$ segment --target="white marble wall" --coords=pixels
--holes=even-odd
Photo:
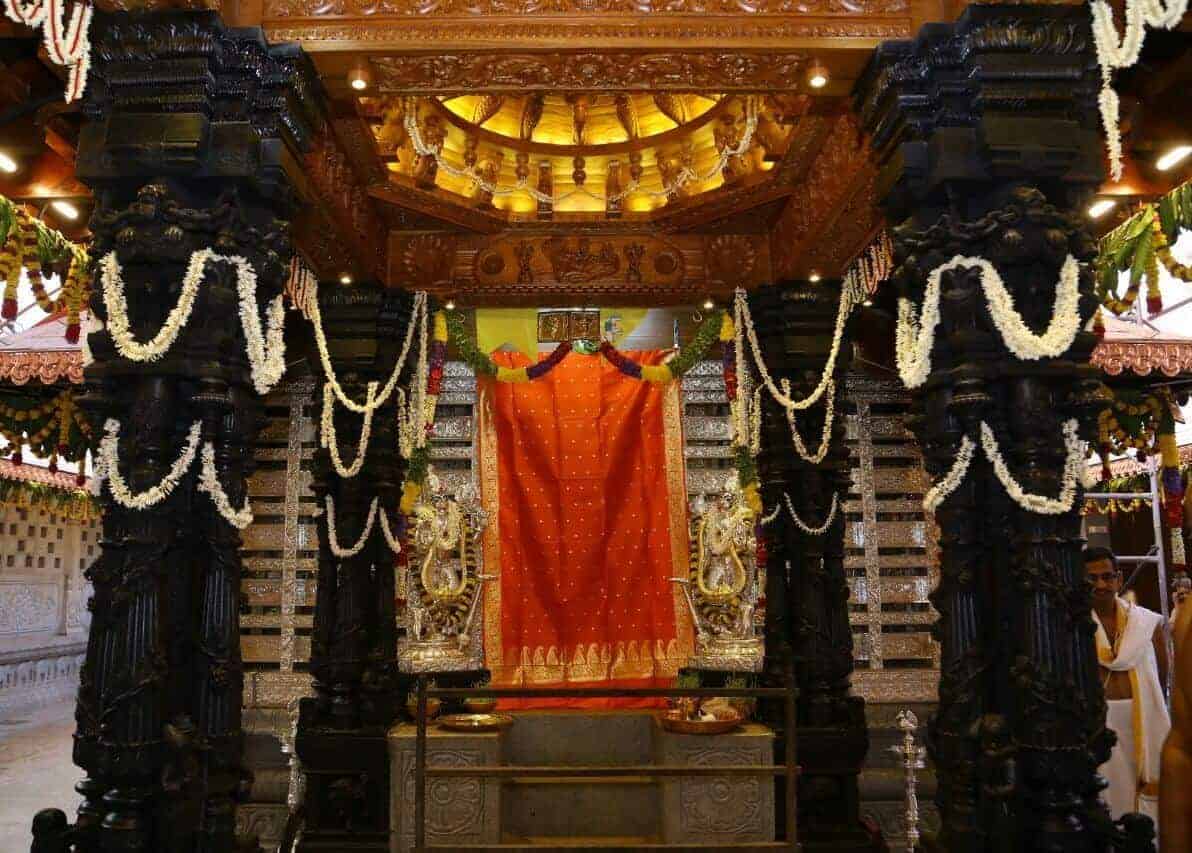
[[[0,717],[18,715],[32,708],[74,697],[90,619],[86,606],[91,591],[82,573],[98,552],[99,522],[82,523],[58,517],[45,511],[0,507]]]

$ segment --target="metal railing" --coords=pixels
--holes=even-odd
[[[798,771],[795,739],[797,690],[791,677],[786,688],[602,688],[588,689],[566,688],[431,688],[425,675],[416,679],[417,705],[414,780],[414,853],[449,850],[458,853],[480,853],[484,851],[542,850],[542,846],[511,844],[428,844],[426,840],[426,778],[540,778],[668,777],[781,776],[785,778],[785,839],[769,842],[743,842],[718,844],[660,843],[625,845],[586,845],[583,849],[608,851],[617,850],[771,851],[776,850],[798,851],[796,797]],[[493,765],[458,767],[427,767],[427,704],[429,698],[561,698],[669,698],[673,697],[722,698],[780,698],[784,700],[784,760],[782,764],[693,766],[679,765],[578,766],[527,766]]]

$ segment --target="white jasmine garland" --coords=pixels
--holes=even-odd
[[[759,520],[759,524],[764,527],[769,525],[776,519],[780,512],[782,507],[782,503],[778,503],[771,512],[767,515],[762,516]]]
[[[900,299],[896,337],[896,360],[903,383],[909,388],[920,387],[931,372],[931,352],[940,316],[939,306],[942,274],[958,268],[977,267],[981,273],[981,283],[992,320],[1008,349],[1020,359],[1031,360],[1062,355],[1071,345],[1080,328],[1079,307],[1079,263],[1069,254],[1061,268],[1051,320],[1043,335],[1034,334],[1015,309],[1013,298],[995,267],[984,258],[959,256],[937,267],[929,275],[919,316],[908,299]]]
[[[950,495],[957,489],[966,477],[976,450],[976,443],[966,435],[961,437],[961,444],[956,459],[944,478],[930,488],[924,496],[923,503],[924,509],[933,513],[943,502]]]
[[[285,354],[284,331],[285,312],[283,295],[279,294],[273,299],[266,310],[267,320],[266,333],[262,332],[256,297],[257,276],[251,264],[244,257],[211,255],[211,259],[227,261],[236,267],[239,310],[254,387],[258,394],[265,395],[275,386],[285,372]]]
[[[355,544],[349,548],[344,548],[340,545],[336,526],[334,500],[329,493],[325,498],[328,544],[333,555],[340,558],[354,557],[362,551],[370,537],[379,513],[382,531],[388,545],[395,553],[400,553],[400,544],[390,530],[384,510],[380,509],[379,497],[374,497],[371,501],[363,532]]]
[[[1187,10],[1188,0],[1171,0],[1167,5],[1160,0],[1126,0],[1124,30],[1119,42],[1111,6],[1105,0],[1093,0],[1091,7],[1094,42],[1102,73],[1102,87],[1098,100],[1103,124],[1106,132],[1111,178],[1116,181],[1122,178],[1122,154],[1119,125],[1119,98],[1112,88],[1112,75],[1114,70],[1134,66],[1139,59],[1145,38],[1146,25],[1170,30],[1178,26]]]
[[[119,421],[109,418],[105,424],[105,436],[100,440],[97,468],[97,472],[102,471],[102,475],[97,475],[97,479],[106,478],[114,499],[121,505],[131,509],[144,510],[159,503],[169,496],[192,465],[199,445],[201,422],[195,421],[189,431],[186,445],[182,453],[158,484],[140,493],[133,493],[120,473],[118,445],[121,426]]]
[[[736,337],[735,343],[739,352],[744,346],[744,337],[748,342],[756,365],[763,384],[777,403],[788,410],[801,410],[809,408],[818,401],[831,381],[843,339],[843,333],[849,315],[855,303],[855,284],[850,281],[842,284],[833,340],[823,373],[818,384],[807,397],[797,401],[789,397],[789,384],[782,390],[776,385],[766,367],[744,290],[738,287],[734,301],[734,321]]]
[[[242,256],[222,256],[208,248],[191,253],[178,301],[167,317],[163,327],[153,339],[143,344],[132,338],[121,268],[114,250],[100,259],[100,276],[103,296],[108,316],[108,326],[115,346],[120,355],[132,361],[153,361],[159,359],[172,347],[191,316],[199,287],[205,276],[206,265],[212,261],[228,262],[236,268],[239,312],[254,389],[264,396],[279,381],[285,370],[284,323],[284,306],[281,294],[267,307],[267,329],[263,335],[256,300],[257,276],[251,264]]]
[[[827,389],[823,427],[821,433],[819,449],[813,454],[809,452],[798,430],[794,409],[785,409],[786,418],[791,432],[793,444],[798,455],[805,460],[813,464],[819,464],[825,459],[830,448],[832,430],[835,412],[834,406],[835,390],[835,381],[830,381]],[[782,379],[784,392],[789,390],[789,381]]]
[[[1182,565],[1186,564],[1186,555],[1182,527],[1177,527],[1171,529],[1170,540],[1170,563],[1177,565]]]
[[[102,322],[92,313],[88,313],[81,335],[80,348],[83,368],[85,368],[94,363],[94,357],[89,345],[89,335],[102,331],[104,327]]]
[[[190,318],[198,288],[204,277],[205,265],[214,253],[207,248],[192,253],[184,278],[178,301],[167,317],[162,327],[153,339],[143,344],[134,340],[130,328],[121,267],[114,251],[108,252],[100,261],[100,281],[108,319],[108,327],[117,352],[123,357],[137,362],[154,361],[160,358],[169,350]]]
[[[328,544],[333,555],[340,558],[348,558],[356,556],[363,549],[369,538],[375,521],[379,505],[379,498],[374,497],[370,505],[364,529],[354,546],[346,549],[340,546],[337,532],[333,497],[329,493],[325,498]]]
[[[340,455],[339,442],[334,423],[334,397],[330,382],[324,384],[323,404],[321,417],[320,446],[327,449],[334,469],[341,478],[348,479],[356,476],[361,470],[367,454],[367,449],[371,434],[371,423],[374,409],[367,408],[363,415],[363,421],[355,459],[350,466],[345,466]],[[366,396],[366,405],[376,397],[377,382],[370,382],[367,387]]]
[[[69,74],[64,93],[65,101],[70,102],[80,97],[85,89],[90,65],[90,47],[89,32],[93,11],[92,5],[81,0],[76,0],[69,22],[63,23],[64,0],[34,0],[28,3],[23,0],[4,0],[4,11],[13,22],[33,28],[43,27],[43,38],[48,57],[55,63],[69,68]]]
[[[994,468],[994,472],[1012,499],[1024,509],[1039,514],[1056,515],[1068,512],[1073,506],[1083,463],[1083,447],[1077,433],[1079,424],[1076,419],[1070,419],[1063,424],[1063,430],[1067,454],[1064,467],[1061,491],[1058,498],[1051,498],[1026,492],[1010,472],[1001,454],[993,431],[986,422],[981,422],[981,441],[984,452]]]
[[[382,533],[387,543],[394,554],[401,554],[401,543],[393,533],[389,525],[387,515],[384,509],[379,509],[379,519]]]
[[[253,522],[253,516],[250,503],[246,497],[243,507],[239,509],[233,508],[227,495],[219,482],[215,467],[215,452],[212,442],[206,442],[203,446],[201,456],[201,468],[198,486],[199,491],[206,493],[210,496],[219,514],[230,524],[238,529],[245,529]]]
[[[783,498],[791,518],[798,529],[807,534],[813,536],[823,535],[831,526],[836,516],[838,509],[838,495],[833,492],[829,513],[823,524],[818,527],[813,528],[805,524],[798,516],[788,493],[784,492]]]
[[[420,315],[427,310],[425,291],[415,292],[412,312],[402,347],[390,378],[371,402],[359,404],[349,398],[338,381],[331,362],[321,318],[321,312],[317,295],[311,296],[308,306],[317,349],[324,373],[336,396],[346,408],[358,414],[377,409],[385,403],[394,390],[411,346]]]

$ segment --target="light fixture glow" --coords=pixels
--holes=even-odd
[[[350,285],[353,280],[351,275],[344,273],[339,278],[340,283],[344,285]]]
[[[816,283],[821,281],[821,275],[817,272],[814,271],[809,274],[808,279],[811,283]]]
[[[1179,164],[1192,154],[1192,145],[1178,145],[1165,152],[1156,162],[1156,168],[1161,171],[1167,171]]]
[[[715,306],[714,302],[710,297],[704,301],[703,305],[703,309],[709,311],[713,310]]]
[[[863,307],[872,307],[873,303],[872,298],[865,298],[862,303]]]
[[[1102,217],[1116,206],[1117,202],[1112,199],[1099,199],[1089,206],[1087,213],[1089,217],[1095,219]]]
[[[452,299],[448,299],[444,305],[445,310],[450,311],[454,311],[456,307],[455,303]]]
[[[372,82],[373,77],[371,69],[366,61],[362,61],[352,67],[347,76],[348,82],[351,88],[357,91],[362,91],[368,88]]]
[[[18,163],[10,156],[4,152],[0,152],[0,171],[12,174],[18,171]]]
[[[825,87],[829,80],[829,73],[826,67],[818,61],[814,61],[808,70],[806,78],[808,86],[815,89],[819,89]]]
[[[64,200],[55,200],[51,202],[51,206],[55,212],[64,218],[72,221],[77,220],[80,214],[79,209],[71,202]]]

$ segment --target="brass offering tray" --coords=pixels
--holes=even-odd
[[[672,709],[662,713],[661,720],[662,727],[669,731],[682,734],[703,735],[714,735],[727,733],[735,729],[742,724],[743,720],[739,713],[731,709],[721,709],[711,712],[714,718],[709,720],[705,719],[688,719],[683,709]]]
[[[467,731],[474,732],[497,731],[511,726],[514,722],[514,718],[506,714],[486,713],[463,713],[444,716],[437,721],[440,727],[455,731]]]

